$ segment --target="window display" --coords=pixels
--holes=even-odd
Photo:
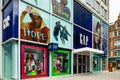
[[[28,78],[32,77],[30,78],[35,77],[47,76],[47,60],[46,62],[47,58],[47,54],[46,56],[47,52],[46,54],[47,50],[46,52],[47,49],[45,48],[34,46],[22,45],[22,78]]]
[[[100,56],[98,55],[94,55],[93,58],[93,71],[96,71],[94,72],[99,71],[100,71],[100,64],[101,66],[100,60]]]
[[[98,70],[98,57],[93,57],[93,70]]]
[[[58,51],[58,53],[56,50],[54,53],[53,51],[52,58],[52,67],[53,65],[52,69],[53,67],[52,71],[52,75],[56,75],[65,74],[69,74],[70,72],[70,55],[69,50],[66,54],[66,52],[62,52]]]

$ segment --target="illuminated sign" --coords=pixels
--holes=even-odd
[[[74,31],[73,35],[74,33],[73,40],[74,38],[73,43],[74,49],[83,48],[84,47],[88,47],[92,48],[92,33],[89,32],[81,28],[74,25]]]
[[[87,46],[88,44],[88,40],[89,40],[88,36],[81,34],[80,35],[80,44]]]
[[[51,43],[48,45],[48,49],[49,51],[54,50],[58,50],[58,44],[56,43]]]
[[[10,23],[10,16],[7,16],[3,21],[3,29],[5,29],[10,26],[9,21]]]

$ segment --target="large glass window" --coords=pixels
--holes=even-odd
[[[69,51],[65,51],[59,50],[57,51],[53,51],[52,54],[52,74],[53,76],[57,75],[61,75],[70,74],[70,52]]]
[[[115,50],[114,53],[115,51],[115,56],[120,56],[120,50]]]
[[[117,31],[114,31],[114,36],[117,36]]]
[[[114,43],[114,47],[120,47],[120,40],[115,40]]]
[[[47,65],[46,67],[47,63],[47,48],[42,47],[38,46],[35,46],[22,44],[22,55],[21,53],[22,57],[22,62],[21,60],[22,66],[22,79],[29,78],[35,78],[43,76],[47,76]]]
[[[93,56],[93,71],[100,71],[100,66],[99,57],[97,56]]]

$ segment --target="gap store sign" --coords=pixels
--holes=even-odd
[[[16,38],[18,38],[18,5],[15,4],[18,4],[18,0],[13,0],[12,1],[11,0],[7,6],[5,6],[7,7],[2,10],[3,12],[2,23],[3,23],[2,28],[3,34],[2,32],[2,37],[3,41],[2,39],[3,42],[13,37]],[[6,1],[7,0],[4,0],[4,4]]]
[[[89,32],[81,28],[74,25],[74,41],[73,39],[74,49],[76,49],[85,47],[89,47],[92,48],[92,33]]]

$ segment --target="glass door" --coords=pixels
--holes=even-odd
[[[73,60],[74,58],[73,65],[73,74],[77,74],[77,61],[78,63],[77,58],[77,54],[74,54]]]
[[[83,57],[82,69],[84,71],[81,73],[86,73],[87,61],[86,63],[87,59],[86,61],[86,55],[82,55]]]
[[[83,52],[79,53],[75,53],[73,59],[74,57],[73,68],[73,72],[74,74],[81,73],[86,73],[90,71],[90,56],[89,52]]]
[[[83,64],[82,55],[80,54],[78,54],[78,73],[82,73],[83,68]]]

